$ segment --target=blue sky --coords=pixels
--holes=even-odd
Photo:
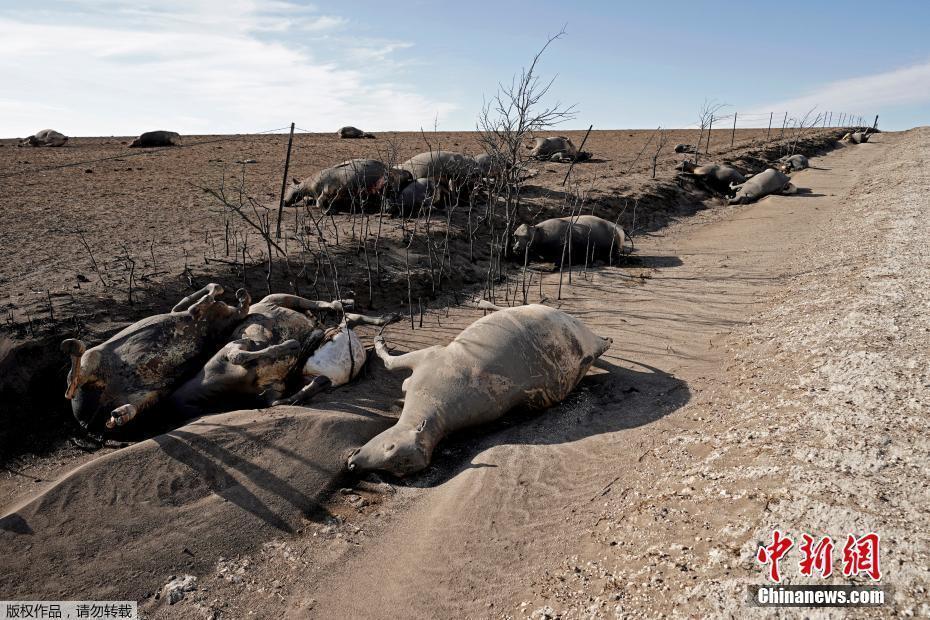
[[[483,98],[525,64],[548,36],[566,25],[566,36],[552,46],[539,67],[543,78],[557,76],[551,98],[578,105],[579,115],[568,127],[627,128],[694,124],[700,104],[709,99],[725,103],[748,120],[767,118],[768,111],[801,116],[811,108],[872,116],[879,112],[883,129],[899,129],[928,123],[930,101],[930,2],[750,2],[738,4],[666,1],[640,2],[501,1],[369,1],[303,3],[295,0],[76,0],[52,2],[0,0],[0,137],[24,136],[48,126],[72,135],[128,135],[159,127],[190,133],[253,132],[285,126],[291,121],[308,130],[330,131],[349,123],[374,131],[439,127],[445,130],[472,130]]]

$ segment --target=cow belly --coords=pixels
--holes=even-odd
[[[353,330],[343,330],[332,339],[319,347],[307,361],[302,369],[304,377],[326,376],[334,386],[344,385],[357,375],[367,359],[367,351]]]

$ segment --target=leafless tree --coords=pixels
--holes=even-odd
[[[203,186],[199,188],[222,204],[226,219],[231,214],[237,215],[248,227],[257,231],[265,242],[267,257],[266,286],[267,292],[271,294],[271,285],[275,252],[285,259],[285,268],[289,271],[288,257],[286,252],[277,241],[273,239],[275,234],[272,229],[271,216],[271,209],[259,203],[246,193],[244,166],[243,171],[239,179],[238,185],[229,193],[226,187],[225,176],[219,189]],[[244,282],[247,266],[248,243],[244,240],[242,252],[242,265]]]
[[[803,134],[807,133],[811,129],[816,127],[819,123],[821,119],[821,114],[818,113],[815,118],[811,116],[816,108],[814,107],[809,110],[800,120],[798,126],[793,142],[791,144],[787,154],[792,155],[796,152],[797,146]]]
[[[542,56],[551,44],[565,35],[565,28],[550,37],[533,58],[529,66],[513,77],[509,84],[499,83],[497,91],[490,99],[486,99],[477,123],[480,143],[501,169],[505,227],[502,234],[504,252],[510,254],[507,241],[513,230],[519,211],[523,166],[526,159],[524,144],[526,139],[535,133],[543,131],[561,123],[576,118],[575,105],[563,106],[559,101],[551,105],[544,105],[543,100],[549,93],[556,78],[542,82],[537,72],[537,66]]]
[[[707,134],[707,146],[705,150],[705,154],[709,154],[710,146],[710,134],[715,118],[719,118],[719,111],[729,104],[705,99],[700,109],[699,116],[699,126],[700,130],[698,142],[695,149],[694,162],[698,164],[701,150],[701,143],[706,130]]]
[[[129,248],[125,243],[121,243],[122,254],[116,256],[116,260],[120,262],[125,270],[128,274],[127,278],[128,282],[128,303],[131,307],[135,302],[134,296],[135,280],[136,261]]]
[[[88,243],[82,231],[77,231],[81,241],[90,259],[93,271],[97,276],[104,288],[108,288],[108,284],[104,278],[103,274],[100,269],[89,244]]]

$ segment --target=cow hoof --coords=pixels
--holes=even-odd
[[[111,429],[118,427],[123,426],[135,418],[138,412],[137,408],[133,405],[127,404],[116,409],[111,412],[111,416],[106,423],[106,428]]]

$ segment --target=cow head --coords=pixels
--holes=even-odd
[[[518,257],[523,256],[531,246],[535,239],[537,231],[536,225],[522,224],[513,232],[514,242],[513,248],[514,254]]]
[[[284,200],[284,205],[289,207],[294,206],[305,200],[309,203],[314,197],[308,186],[295,178],[292,178],[290,183],[285,191]]]
[[[386,176],[387,190],[389,196],[393,197],[398,195],[407,185],[414,181],[413,175],[410,171],[403,169],[394,167],[387,170]]]
[[[359,449],[352,452],[347,461],[348,471],[359,471],[376,470],[385,471],[399,477],[419,471],[428,466],[432,451],[423,431],[423,425],[416,428],[394,426],[381,433]]]
[[[105,408],[106,400],[107,384],[99,374],[101,359],[101,353],[95,349],[88,350],[82,341],[75,339],[67,339],[62,342],[61,350],[71,358],[71,366],[67,379],[67,388],[65,394],[65,398],[71,401],[73,415],[80,425],[86,429],[95,423],[98,412]]]

